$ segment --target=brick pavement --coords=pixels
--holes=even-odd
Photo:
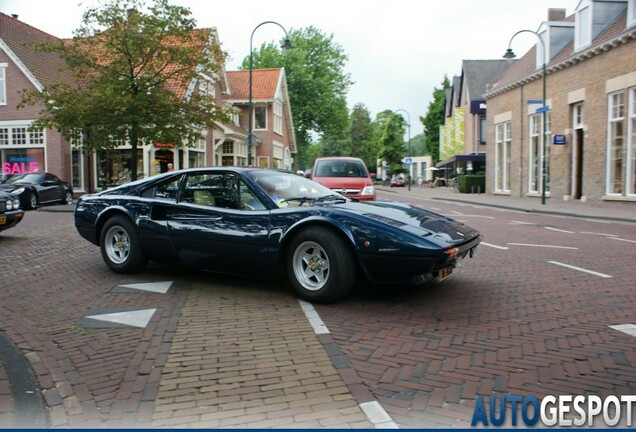
[[[123,278],[108,271],[101,262],[97,248],[78,238],[68,213],[29,212],[22,225],[1,235],[0,263],[21,262],[21,266],[0,265],[0,279],[21,281],[0,291],[0,327],[24,353],[38,377],[52,427],[371,427],[359,408],[360,394],[371,391],[401,427],[467,426],[475,395],[507,391],[527,394],[544,391],[577,393],[619,391],[633,394],[635,356],[631,337],[613,333],[595,322],[599,315],[624,319],[633,297],[606,303],[602,287],[585,298],[589,304],[577,313],[563,315],[562,310],[581,305],[565,292],[552,293],[535,283],[525,260],[512,257],[505,267],[525,282],[516,287],[504,287],[498,274],[482,269],[463,281],[461,273],[439,290],[354,296],[338,305],[318,307],[333,333],[332,340],[313,335],[293,296],[276,285],[263,285],[261,289],[236,279],[224,280],[155,265],[138,277],[148,280],[180,280],[168,296],[123,294],[110,292]],[[92,307],[159,307],[147,329],[88,330],[76,325]],[[0,364],[0,427],[11,427],[12,398]],[[471,286],[471,290],[491,293],[483,298],[466,296],[461,286]],[[330,351],[329,344],[333,343],[350,368],[344,368]],[[554,336],[551,341],[526,336],[543,332]],[[571,284],[570,288],[584,292],[590,286]],[[42,293],[39,303],[26,292]],[[584,325],[582,334],[572,332],[575,325]],[[495,251],[481,251],[489,260]],[[498,310],[503,298],[507,306]]]

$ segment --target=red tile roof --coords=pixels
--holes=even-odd
[[[282,68],[272,68],[270,69],[252,69],[252,100],[271,100],[275,97]],[[249,71],[227,71],[229,86],[232,92],[229,99],[236,100],[249,100]]]
[[[35,48],[37,43],[48,43],[53,44],[58,43],[60,39],[37,29],[17,19],[0,12],[0,37],[8,47],[35,78],[38,82],[44,86],[59,82],[71,83],[72,75],[68,72],[61,71],[66,66],[61,58],[55,53],[50,53],[42,52]]]

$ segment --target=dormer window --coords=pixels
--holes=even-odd
[[[628,28],[636,25],[636,0],[629,0],[628,5],[627,22],[627,26]]]
[[[583,49],[591,44],[591,35],[592,27],[591,16],[592,18],[591,9],[592,9],[589,1],[584,1],[579,4],[579,7],[575,13],[575,38],[574,45],[575,51]]]
[[[548,31],[542,26],[544,29],[543,31],[539,30],[538,35],[541,41],[536,43],[536,65],[537,69],[542,67],[544,63],[549,63],[549,48]]]

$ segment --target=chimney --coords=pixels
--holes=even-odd
[[[552,8],[548,9],[548,20],[549,22],[560,21],[564,21],[565,19],[566,13],[566,9],[561,9]]]
[[[17,14],[11,14],[11,17],[15,19],[18,19],[19,15]]]

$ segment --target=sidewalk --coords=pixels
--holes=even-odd
[[[377,190],[394,193],[405,196],[412,196],[430,199],[466,203],[507,209],[531,213],[537,213],[586,218],[613,221],[636,222],[636,202],[609,201],[597,202],[566,201],[547,198],[545,204],[541,204],[541,197],[518,198],[500,195],[484,194],[464,194],[456,192],[451,187],[438,187],[434,188],[413,186],[410,191],[406,188],[392,188],[384,186],[376,186]]]

